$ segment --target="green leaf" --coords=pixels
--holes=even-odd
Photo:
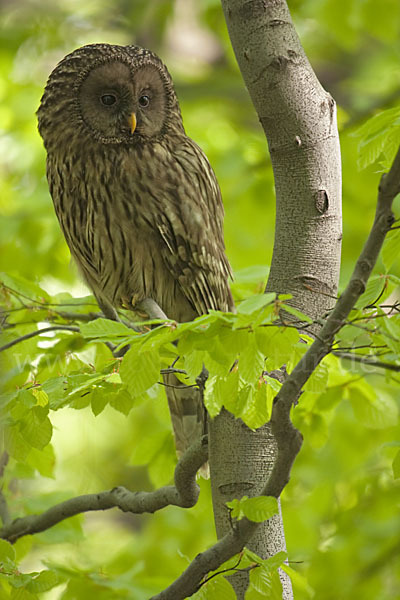
[[[109,395],[106,389],[102,387],[95,387],[92,392],[90,396],[90,400],[92,411],[95,416],[99,415],[102,412],[109,401]]]
[[[240,303],[237,307],[237,313],[242,314],[249,315],[254,313],[260,309],[263,308],[269,304],[271,304],[275,301],[276,295],[275,293],[267,293],[263,294],[257,294],[248,298]]]
[[[257,497],[249,498],[242,502],[241,503],[241,508],[245,516],[250,520],[256,522],[262,522],[270,518],[279,511],[278,506],[277,499],[269,496],[259,496]]]
[[[190,378],[195,379],[201,373],[203,366],[206,352],[204,351],[193,350],[184,355],[184,369],[187,373]]]
[[[27,584],[26,589],[33,593],[42,593],[47,591],[59,585],[65,581],[65,577],[63,577],[59,574],[53,571],[49,570],[42,571]]]
[[[24,462],[30,451],[31,447],[24,438],[21,434],[20,429],[18,424],[13,426],[9,426],[4,429],[4,440],[5,448],[10,455],[18,461]]]
[[[0,275],[0,281],[6,286],[26,298],[32,299],[39,302],[48,302],[50,299],[49,295],[38,285],[31,280],[33,279],[26,279],[19,275],[1,272]]]
[[[378,275],[372,275],[369,279],[365,290],[358,300],[356,304],[356,308],[364,308],[372,304],[378,300],[382,300],[382,292],[386,283],[386,276]]]
[[[121,322],[111,320],[103,318],[99,318],[87,323],[83,323],[80,327],[81,333],[84,338],[91,339],[93,338],[101,340],[106,339],[110,341],[121,341],[120,338],[126,339],[138,335],[134,330],[128,327]]]
[[[273,370],[282,367],[283,363],[287,365],[295,354],[295,348],[300,339],[298,331],[293,327],[258,327],[255,332],[257,346],[261,353],[266,357],[268,370]]]
[[[117,411],[127,416],[130,412],[134,405],[138,403],[141,399],[142,394],[133,398],[129,392],[126,388],[121,388],[120,390],[112,394],[109,399],[109,404]]]
[[[206,384],[204,392],[204,404],[211,418],[213,418],[219,414],[221,410],[223,403],[223,394],[216,392],[219,380],[219,376],[213,376],[208,378]]]
[[[7,559],[13,562],[15,561],[16,555],[14,547],[7,541],[2,539],[0,539],[0,562],[4,562]]]
[[[248,496],[244,496],[240,499],[235,499],[226,503],[227,507],[231,509],[231,517],[239,520],[245,517],[255,522],[262,522],[270,518],[279,511],[276,497],[261,496],[250,498]]]
[[[125,355],[121,363],[120,370],[120,374],[122,381],[126,384],[129,391],[134,397],[140,395],[154,385],[160,379],[160,359],[157,351],[138,352],[136,348],[131,348]]]
[[[202,586],[198,592],[191,597],[197,600],[236,600],[236,595],[232,586],[226,578],[222,575],[212,578],[204,584]]]
[[[234,370],[225,377],[219,377],[214,388],[214,392],[216,395],[216,405],[224,405],[228,410],[232,410],[228,407],[236,406],[238,393],[239,379],[239,374],[237,370]]]
[[[54,469],[56,461],[55,457],[54,450],[51,444],[47,444],[42,450],[32,447],[28,455],[25,460],[26,464],[37,470],[42,476],[52,478],[54,477]]]
[[[320,363],[313,372],[311,376],[306,383],[303,389],[308,392],[319,393],[323,392],[325,390],[328,378],[328,366],[324,363]]]
[[[40,450],[44,448],[50,441],[52,437],[52,424],[47,416],[48,410],[40,406],[35,406],[26,415],[21,431],[24,438],[30,445]]]
[[[309,584],[307,580],[306,576],[286,564],[282,564],[281,568],[290,578],[295,589],[294,591],[298,590],[301,591],[305,599],[311,599],[315,597],[315,593],[313,589]]]
[[[359,168],[361,169],[375,162],[383,152],[386,156],[387,160],[393,152],[391,145],[391,136],[393,135],[398,138],[400,130],[400,125],[399,121],[400,113],[400,109],[398,107],[386,110],[375,115],[359,128],[354,135],[361,137],[358,147],[359,152],[358,163]]]
[[[269,421],[271,414],[273,398],[275,394],[264,380],[261,378],[256,387],[247,385],[239,395],[239,402],[241,406],[240,412],[238,415],[246,424],[251,429],[257,429]]]
[[[238,365],[240,376],[245,381],[253,385],[257,383],[263,372],[265,359],[263,354],[257,346],[254,333],[248,332],[247,345],[246,345],[243,352],[240,353]]]
[[[373,389],[367,395],[366,391],[353,385],[349,390],[350,401],[356,418],[365,426],[375,429],[382,429],[387,427],[396,426],[398,419],[398,409],[394,400],[382,391],[379,391],[379,397]]]
[[[282,600],[282,584],[280,580],[279,574],[277,571],[273,572],[267,571],[261,567],[257,567],[250,572],[250,584],[245,596],[245,600]]]
[[[382,250],[382,259],[387,272],[389,271],[395,261],[399,258],[400,254],[400,229],[395,231],[389,232],[385,240]]]
[[[312,323],[313,321],[310,317],[296,308],[288,304],[283,303],[282,305],[281,303],[281,309],[282,309],[296,317],[299,321],[303,322]]]

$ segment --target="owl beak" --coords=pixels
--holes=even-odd
[[[137,122],[135,113],[132,112],[130,115],[128,120],[130,128],[131,134],[133,134],[136,128]]]

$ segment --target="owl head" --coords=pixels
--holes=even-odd
[[[158,56],[151,52],[138,46],[122,46],[103,44],[93,44],[82,47],[67,55],[55,68],[49,78],[37,113],[40,133],[44,141],[47,151],[55,150],[63,144],[81,144],[89,141],[102,144],[131,144],[160,139],[167,133],[184,133],[180,111],[170,74]]]

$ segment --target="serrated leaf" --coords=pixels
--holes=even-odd
[[[385,240],[382,250],[382,259],[385,266],[387,272],[389,271],[395,261],[399,258],[400,254],[400,229],[395,231],[389,232]]]
[[[349,390],[351,404],[356,418],[365,426],[375,429],[380,429],[397,425],[398,418],[398,409],[396,403],[391,397],[386,396],[381,390],[379,396],[374,392],[368,395],[360,388],[352,386]]]
[[[15,559],[16,555],[14,547],[7,541],[2,539],[0,539],[0,562],[4,562],[7,559],[13,562],[15,561]]]
[[[47,444],[42,450],[32,447],[31,448],[29,453],[25,460],[25,464],[30,466],[36,470],[44,477],[53,478],[54,476],[54,468],[56,463],[54,450],[51,444]]]
[[[386,147],[391,145],[391,138],[393,134],[398,138],[400,125],[398,121],[400,113],[400,109],[398,107],[389,109],[375,115],[365,123],[356,131],[354,135],[361,137],[358,147],[359,152],[358,163],[359,168],[364,168],[370,164],[374,163],[382,153],[387,154],[391,150]]]
[[[187,373],[190,378],[195,379],[200,374],[202,370],[206,352],[197,350],[193,350],[184,355],[184,369]]]
[[[214,577],[205,583],[196,594],[191,597],[196,600],[236,600],[236,595],[232,586],[226,578],[222,575]]]
[[[65,578],[60,575],[60,574],[50,570],[42,571],[28,583],[26,587],[28,591],[36,594],[45,592],[59,585],[65,581]]]
[[[108,393],[107,390],[102,387],[95,387],[90,396],[90,401],[93,414],[97,416],[102,412],[109,401]]]
[[[239,520],[243,518],[244,514],[241,508],[241,503],[248,499],[248,496],[244,495],[241,499],[234,499],[231,501],[226,502],[226,506],[230,509],[231,513],[230,513],[232,518],[237,519]]]
[[[282,309],[296,317],[296,318],[302,322],[312,323],[313,320],[307,315],[296,308],[288,304],[280,304]]]
[[[22,425],[21,432],[25,440],[33,447],[41,450],[49,443],[52,437],[52,425],[47,415],[47,410],[42,407],[38,406],[30,410],[27,414]]]
[[[250,520],[256,522],[262,522],[272,517],[273,515],[278,513],[278,504],[276,498],[268,496],[259,496],[257,497],[249,498],[241,502],[241,508],[245,516]]]
[[[30,279],[29,280],[19,275],[1,272],[0,275],[0,281],[9,288],[25,296],[28,296],[40,302],[49,302],[51,299],[49,295],[38,285]]]
[[[328,366],[324,363],[320,363],[313,372],[311,376],[306,383],[303,389],[308,392],[319,393],[324,392],[328,378]]]
[[[129,414],[134,405],[140,402],[142,394],[133,398],[127,389],[122,388],[116,392],[110,397],[109,402],[110,406],[119,412],[120,412],[126,416]]]
[[[265,360],[264,355],[259,349],[256,343],[256,339],[254,333],[248,333],[247,343],[242,353],[240,353],[238,365],[240,376],[243,380],[251,384],[256,384],[256,383],[262,374]]]
[[[204,404],[211,418],[213,418],[219,414],[222,408],[223,402],[223,398],[220,394],[216,393],[216,389],[217,383],[219,379],[218,376],[213,376],[208,378],[206,384],[204,392]]]
[[[250,584],[248,590],[245,595],[245,600],[282,600],[282,584],[278,572],[265,572],[261,567],[256,567],[251,573],[255,573],[258,578],[257,582],[260,589],[258,590],[250,578]],[[264,576],[263,585],[260,583]]]
[[[295,353],[295,347],[298,343],[300,339],[298,331],[293,327],[258,327],[255,332],[257,346],[262,354],[266,357],[267,361],[268,370],[272,370],[281,368],[283,364],[287,364],[291,360]]]
[[[261,496],[250,498],[246,495],[239,499],[234,499],[226,503],[227,507],[231,509],[231,517],[239,520],[245,517],[255,522],[262,522],[272,517],[273,515],[278,513],[278,506],[276,498],[273,497]]]
[[[34,397],[36,398],[37,402],[38,405],[44,407],[48,405],[49,401],[48,396],[44,390],[39,388],[32,388],[31,392]]]
[[[365,291],[358,300],[356,304],[356,308],[363,308],[369,306],[379,299],[381,298],[382,291],[385,285],[386,280],[386,276],[378,275],[374,275],[369,278]]]
[[[5,448],[10,455],[18,461],[23,463],[30,451],[31,447],[22,436],[18,425],[14,425],[16,426],[6,427],[4,431],[4,440]]]
[[[101,339],[118,340],[118,338],[127,338],[135,336],[135,331],[125,325],[121,322],[102,318],[99,318],[87,323],[82,324],[80,328],[82,336],[88,339],[96,338],[97,339]]]
[[[249,315],[254,313],[260,309],[274,302],[276,297],[276,293],[266,293],[264,294],[257,294],[248,298],[240,303],[237,307],[237,313],[242,314]]]
[[[126,385],[131,394],[135,397],[140,395],[154,385],[159,380],[160,374],[160,358],[157,351],[138,352],[136,348],[131,348],[125,355],[121,363],[119,372],[122,380]]]
[[[247,387],[246,399],[242,406],[241,405],[240,417],[250,429],[257,429],[269,421],[271,415],[272,401],[275,394],[270,392],[270,389],[263,379],[260,379],[259,383],[255,386]],[[238,401],[242,400],[241,394]]]
[[[234,370],[225,377],[219,378],[215,387],[215,392],[219,395],[217,402],[223,405],[228,406],[235,402],[238,393],[239,377],[238,371]]]

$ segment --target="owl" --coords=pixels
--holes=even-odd
[[[204,153],[185,133],[178,101],[169,72],[158,56],[149,50],[134,45],[128,46],[94,44],[81,47],[66,56],[50,74],[37,114],[39,130],[47,153],[47,178],[56,213],[71,254],[106,317],[115,319],[119,308],[134,310],[149,299],[155,302],[169,318],[181,322],[190,320],[212,309],[231,311],[234,307],[229,285],[231,269],[225,253],[223,234],[223,208],[220,191],[215,175]],[[166,388],[178,452],[183,452],[204,429],[204,411],[197,388],[175,388],[176,377],[169,375]]]

